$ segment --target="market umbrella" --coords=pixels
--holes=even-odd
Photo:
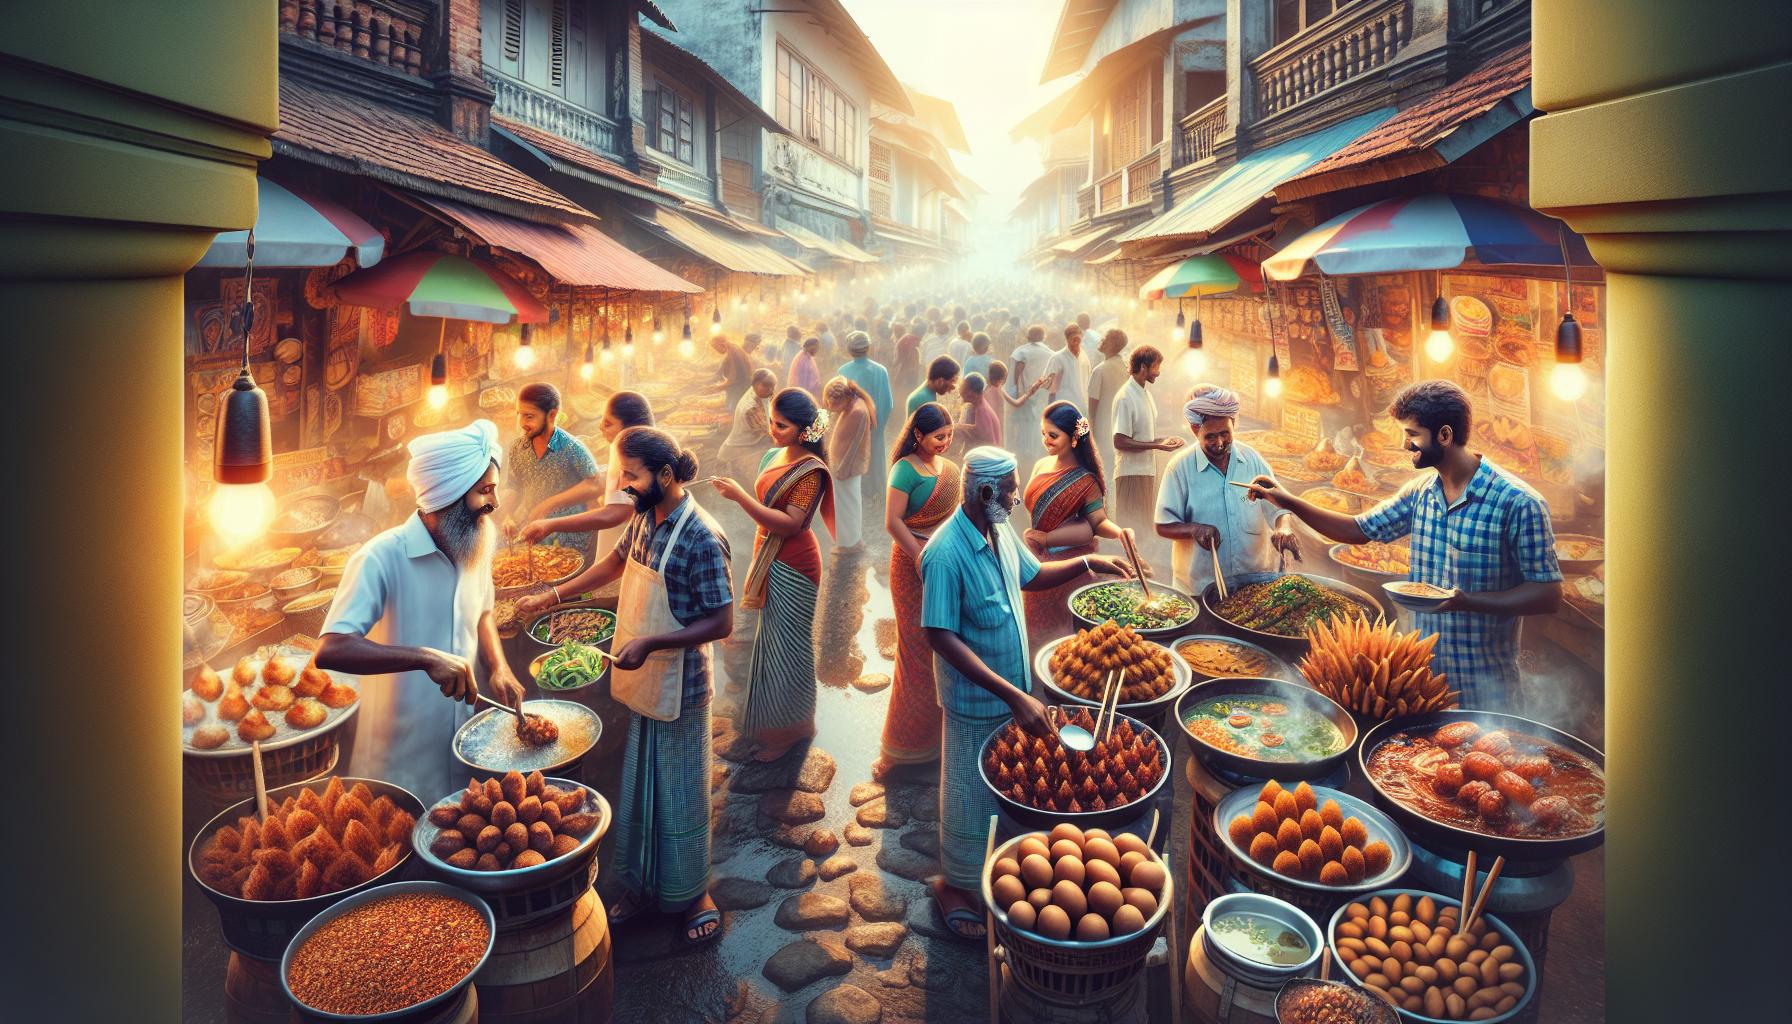
[[[287,187],[265,177],[257,178],[258,212],[254,229],[257,265],[273,267],[332,267],[352,251],[361,267],[377,265],[383,254],[385,241],[376,228],[338,202]],[[248,230],[221,233],[197,263],[202,267],[243,267],[247,261]]]
[[[548,322],[549,310],[520,284],[490,264],[442,252],[412,251],[390,258],[376,267],[357,271],[334,283],[335,294],[341,303],[387,309],[406,306],[413,315],[478,321],[499,324]]]
[[[1227,254],[1209,254],[1190,257],[1165,267],[1140,287],[1140,298],[1148,300],[1193,297],[1226,293],[1241,289],[1261,291],[1262,275],[1257,265],[1251,260]]]
[[[1525,208],[1476,196],[1441,192],[1383,200],[1349,211],[1301,235],[1260,265],[1264,276],[1277,281],[1293,281],[1311,266],[1328,275],[1345,275],[1450,269],[1472,259],[1484,265],[1563,266],[1563,237],[1560,222]],[[1589,265],[1594,262],[1582,238],[1568,232],[1566,249],[1573,264]]]

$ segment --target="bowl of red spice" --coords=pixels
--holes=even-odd
[[[335,1021],[390,1021],[420,1016],[459,997],[491,953],[496,935],[492,909],[476,894],[441,882],[398,882],[368,889],[340,902],[311,921],[295,935],[281,960],[281,985],[304,1019]]]

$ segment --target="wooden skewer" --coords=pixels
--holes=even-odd
[[[1462,927],[1462,934],[1467,934],[1470,927],[1479,917],[1503,868],[1505,861],[1504,856],[1496,856],[1473,906]]]
[[[1328,945],[1322,952],[1322,958],[1319,977],[1321,981],[1329,981],[1329,976],[1331,964],[1330,950]]]
[[[1470,850],[1467,855],[1458,923],[1457,934],[1465,934],[1468,914],[1470,909],[1477,864],[1475,851]]]
[[[1121,535],[1122,545],[1132,565],[1143,595],[1140,607],[1150,604],[1153,599],[1137,550],[1136,546],[1128,533],[1123,530]]]
[[[992,1021],[1000,1021],[1000,977],[1001,965],[996,960],[996,943],[993,912],[986,906],[985,912],[986,922],[986,951],[988,971],[988,994]],[[993,853],[997,834],[998,815],[990,815],[987,833],[985,863],[988,864]]]
[[[264,823],[268,817],[268,798],[264,772],[260,741],[251,741],[252,769],[258,816]]]
[[[1104,742],[1103,727],[1103,719],[1109,715],[1109,707],[1110,695],[1115,689],[1115,679],[1118,670],[1109,670],[1104,679],[1101,698],[1092,733],[1097,742]]]
[[[1117,715],[1118,705],[1121,701],[1125,674],[1125,669],[1115,669],[1114,674],[1113,696],[1110,701],[1106,731],[1098,738],[1105,743],[1110,737]]]

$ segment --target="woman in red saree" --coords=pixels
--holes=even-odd
[[[829,415],[801,388],[786,388],[773,399],[769,430],[775,446],[763,458],[751,493],[729,477],[713,481],[720,495],[736,502],[757,524],[754,553],[743,590],[743,607],[763,609],[752,653],[748,693],[740,712],[739,731],[760,746],[758,761],[777,760],[796,743],[814,736],[817,683],[814,668],[813,627],[821,568],[820,547],[810,524],[818,509],[831,535],[834,530],[834,508],[824,440]]]
[[[918,569],[921,552],[933,530],[946,521],[963,500],[960,468],[943,456],[953,438],[953,422],[943,407],[929,401],[912,413],[893,452],[884,526],[892,538],[890,583],[897,625],[897,655],[879,757],[872,766],[872,779],[882,782],[894,767],[936,761],[939,755],[942,716],[937,697],[931,649],[920,626],[922,593]]]
[[[1097,552],[1096,536],[1120,540],[1123,530],[1105,514],[1105,480],[1098,450],[1087,419],[1073,403],[1060,400],[1045,408],[1039,426],[1047,455],[1036,463],[1022,497],[1034,524],[1022,534],[1025,541],[1041,559],[1068,559]],[[1029,646],[1036,650],[1045,643],[1075,632],[1075,621],[1068,608],[1069,594],[1090,580],[1083,575],[1048,591],[1023,591]]]

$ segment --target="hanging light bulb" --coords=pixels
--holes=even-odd
[[[625,325],[625,334],[622,349],[622,356],[626,359],[632,359],[634,354],[632,325]]]
[[[712,337],[720,333],[722,329],[722,319],[718,308],[712,308],[712,315],[709,333]]]
[[[653,320],[652,341],[656,346],[664,341],[664,332],[661,328],[659,320],[656,313]]]
[[[244,346],[242,367],[230,390],[222,397],[222,408],[215,437],[213,476],[216,486],[208,505],[208,517],[214,529],[231,544],[243,544],[260,535],[275,515],[275,501],[267,482],[271,475],[271,440],[267,396],[255,383],[249,367],[249,341],[254,322],[252,269],[254,252],[253,231],[248,237],[243,306],[233,318],[233,327],[240,324]]]
[[[688,360],[695,355],[695,347],[692,338],[691,318],[687,317],[682,329],[682,336],[677,348],[679,357]],[[719,330],[719,323],[714,326]]]
[[[1280,371],[1279,360],[1273,350],[1268,362],[1267,375],[1264,386],[1266,397],[1277,398],[1282,394],[1282,381]]]
[[[1448,302],[1440,295],[1433,301],[1430,318],[1431,328],[1425,343],[1425,350],[1428,358],[1435,363],[1444,363],[1451,358],[1454,348],[1454,343],[1449,331],[1450,317]]]
[[[603,339],[599,353],[599,359],[602,366],[610,366],[615,356],[612,351],[610,339],[607,336]]]
[[[520,341],[515,353],[515,364],[518,369],[526,371],[535,365],[536,359],[536,354],[532,344],[532,325],[524,325]]]
[[[1552,392],[1563,401],[1577,401],[1585,394],[1588,383],[1582,364],[1582,344],[1581,329],[1571,309],[1572,295],[1571,265],[1566,242],[1566,223],[1559,225],[1559,236],[1562,249],[1565,283],[1563,315],[1556,332],[1555,349],[1555,366],[1552,370],[1550,384]]]
[[[1172,346],[1183,340],[1183,336],[1187,323],[1186,317],[1183,311],[1181,302],[1179,299],[1178,311],[1174,327],[1169,331],[1169,341]]]
[[[584,352],[583,358],[580,368],[580,375],[583,380],[589,382],[594,378],[596,368],[594,346],[588,339]]]
[[[430,372],[430,382],[427,397],[428,404],[433,408],[440,409],[444,407],[447,401],[445,354],[439,352],[432,357]]]

